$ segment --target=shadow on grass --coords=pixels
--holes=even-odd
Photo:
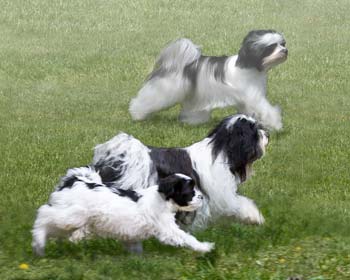
[[[88,258],[94,261],[99,255],[112,256],[124,256],[128,255],[128,252],[124,250],[122,244],[114,240],[110,239],[95,239],[93,240],[85,240],[80,242],[76,244],[72,243],[67,240],[52,240],[47,244],[45,258],[56,259],[64,258],[68,256],[75,259],[81,259]]]
[[[142,254],[129,253],[124,247],[121,241],[119,241],[112,239],[102,239],[98,238],[91,240],[84,240],[76,244],[72,243],[67,240],[52,240],[47,244],[45,258],[54,259],[59,259],[68,257],[75,259],[85,259],[96,260],[101,256],[120,257],[124,257],[128,256],[133,257],[139,257],[141,258],[154,255],[163,255],[164,257],[173,256],[177,254],[181,254],[192,250],[185,248],[180,248],[162,244],[154,238],[149,239],[142,242],[144,250]]]

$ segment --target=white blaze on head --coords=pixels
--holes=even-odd
[[[285,41],[284,40],[281,34],[277,33],[267,33],[263,35],[257,40],[256,40],[255,44],[268,46],[269,45],[276,44],[280,44]]]

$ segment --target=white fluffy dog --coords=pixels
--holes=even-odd
[[[203,196],[195,186],[194,182],[190,177],[180,174],[171,175],[159,181],[159,185],[152,186],[148,188],[135,191],[119,189],[113,185],[104,185],[99,174],[92,167],[83,167],[68,170],[66,176],[62,178],[56,189],[51,195],[48,203],[39,208],[32,232],[33,236],[32,248],[39,256],[44,254],[46,241],[50,237],[70,237],[70,241],[78,241],[88,235],[117,238],[131,244],[147,238],[154,237],[163,243],[175,246],[187,247],[200,252],[209,252],[213,247],[214,243],[200,242],[191,235],[181,230],[175,222],[175,212],[180,211],[193,211],[202,205]]]
[[[152,113],[171,107],[181,103],[182,109],[179,117],[181,121],[192,124],[204,123],[210,119],[211,111],[215,108],[230,106],[235,106],[239,112],[257,118],[266,128],[278,130],[282,129],[282,119],[279,107],[271,105],[266,97],[268,70],[286,60],[288,52],[285,40],[281,34],[273,30],[253,30],[245,37],[238,55],[217,57],[213,56],[203,56],[198,46],[194,44],[188,39],[179,39],[171,43],[161,51],[153,71],[140,90],[136,98],[132,99],[129,110],[133,120],[144,120]]]

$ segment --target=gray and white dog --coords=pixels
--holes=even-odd
[[[273,30],[253,30],[244,39],[238,55],[217,57],[202,55],[200,48],[188,39],[182,38],[171,43],[162,50],[158,58],[154,69],[135,98],[131,101],[129,110],[133,120],[144,120],[151,114],[181,103],[182,108],[179,119],[184,122],[192,124],[204,123],[210,119],[211,111],[215,108],[230,106],[235,106],[239,112],[258,119],[266,128],[278,130],[282,129],[282,121],[280,108],[270,104],[266,97],[267,81],[267,71],[286,60],[288,53],[284,37],[279,33]]]

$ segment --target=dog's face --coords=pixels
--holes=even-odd
[[[177,206],[179,211],[194,211],[202,206],[203,196],[201,192],[197,189],[195,185],[195,181],[191,178],[187,176],[182,174],[177,173],[164,178],[160,179],[158,191],[163,194],[166,200],[170,200]]]
[[[288,54],[288,50],[286,47],[286,42],[283,36],[279,33],[273,30],[255,30],[248,33],[248,34],[244,39],[241,48],[239,52],[237,61],[236,65],[241,68],[255,68],[261,71],[267,71],[273,67],[283,62],[287,59]]]
[[[252,163],[264,155],[269,141],[268,138],[268,132],[258,123],[252,118],[242,115],[237,115],[226,118],[210,133],[208,137],[211,138],[210,142],[213,146],[212,148],[214,160],[221,152],[226,159],[230,169],[231,173],[240,177],[241,182],[245,181],[250,172],[250,170]]]

